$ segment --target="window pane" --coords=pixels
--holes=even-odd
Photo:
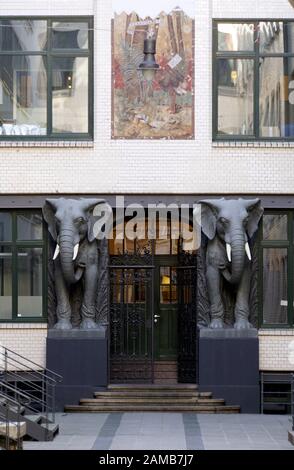
[[[42,215],[39,213],[28,212],[24,212],[17,215],[17,240],[42,240]]]
[[[287,290],[287,249],[275,248],[263,249],[263,324],[288,324],[287,313],[288,309]]]
[[[42,317],[42,248],[33,248],[27,249],[23,248],[18,250],[18,317]]]
[[[260,135],[263,137],[294,137],[294,58],[260,58]]]
[[[171,294],[170,290],[171,280],[170,267],[161,267],[160,270],[160,303],[164,304],[166,303],[170,303],[171,299]]]
[[[0,250],[0,320],[8,320],[12,318],[12,255],[10,249],[6,247],[1,247]]]
[[[54,59],[53,64],[52,89],[53,99],[53,132],[58,133],[88,133],[88,58],[80,57],[65,57]]]
[[[0,212],[0,241],[11,241],[12,239],[12,221],[11,214],[8,212]]]
[[[254,48],[254,24],[240,23],[218,23],[218,51],[252,51]]]
[[[25,20],[13,20],[15,19],[8,20],[2,19],[0,22],[0,50],[5,51],[42,51],[45,47],[47,36],[47,21],[33,20],[29,19]]]
[[[218,59],[218,131],[220,134],[235,135],[252,135],[254,126],[253,99],[254,69],[254,61],[245,59]]]
[[[263,240],[287,240],[288,238],[287,231],[288,227],[287,220],[287,214],[267,214],[263,216]]]
[[[58,49],[88,49],[88,23],[68,22],[53,22],[52,39],[53,43],[52,47]]]
[[[261,53],[274,53],[287,52],[285,45],[285,40],[287,37],[287,23],[279,22],[259,22],[259,33],[258,35]],[[288,33],[291,33],[290,29]]]
[[[18,56],[8,55],[6,56],[0,56],[0,134],[5,135],[42,135],[46,134],[47,79],[43,56]]]

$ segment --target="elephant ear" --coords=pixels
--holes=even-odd
[[[94,225],[97,220],[97,219],[93,213],[94,210],[97,205],[106,203],[105,202],[105,200],[101,199],[82,199],[80,202],[83,210],[86,212],[88,221],[88,238],[89,242],[93,242],[95,238]]]
[[[263,214],[264,210],[261,205],[261,201],[258,199],[254,199],[252,200],[246,200],[245,202],[245,206],[249,216],[249,219],[247,225],[247,232],[250,238],[254,235],[258,228],[259,222]]]
[[[43,214],[43,216],[48,225],[48,228],[49,232],[54,240],[55,242],[57,239],[57,235],[55,219],[55,215],[57,208],[57,199],[46,199],[45,203],[42,210]]]
[[[216,233],[216,224],[218,212],[218,208],[217,204],[221,201],[209,200],[202,200],[197,203],[201,205],[201,225],[203,233],[211,240],[215,237]]]

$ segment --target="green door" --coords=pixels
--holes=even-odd
[[[175,257],[159,257],[155,257],[156,263],[154,281],[154,356],[156,361],[168,361],[177,360],[178,351],[177,328],[178,304],[177,271]]]

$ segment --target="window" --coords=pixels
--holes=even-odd
[[[274,211],[272,212],[265,212],[262,223],[261,234],[262,241],[260,246],[261,256],[260,283],[262,287],[260,291],[261,296],[260,309],[261,325],[265,327],[268,326],[283,327],[294,326],[293,284],[294,282],[294,232],[293,228],[294,218],[294,211]]]
[[[44,293],[45,286],[46,264],[45,233],[41,211],[0,211],[0,321],[43,321],[44,317],[46,296]]]
[[[92,70],[93,28],[91,18],[57,18],[52,19],[44,18],[0,19],[0,138],[5,140],[18,139],[24,140],[57,139],[90,139],[93,134],[92,113],[93,115]]]
[[[220,140],[294,140],[294,22],[288,21],[254,21],[242,22],[222,21],[214,23],[214,74],[214,98],[213,105],[214,121],[213,126],[215,139]]]

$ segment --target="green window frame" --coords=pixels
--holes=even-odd
[[[266,210],[261,222],[258,236],[259,254],[258,256],[259,260],[259,281],[258,283],[259,287],[258,291],[259,303],[259,326],[262,328],[270,328],[281,329],[294,327],[294,288],[294,211],[288,210]],[[268,250],[273,254],[279,252],[280,254],[287,251],[287,262],[284,268],[286,272],[286,285],[287,293],[284,300],[284,308],[287,308],[285,316],[286,322],[276,322],[266,321],[264,311],[266,290],[265,292],[264,278],[265,274],[264,267]],[[287,230],[286,237],[282,239],[263,239],[264,217],[268,215],[287,217]],[[283,276],[281,273],[281,266],[279,265],[278,273],[271,273],[267,272],[266,275],[272,275],[277,276],[274,282],[273,289],[269,289],[266,293],[277,292],[279,289],[275,282],[279,282]],[[278,297],[281,306],[283,301]],[[267,301],[271,306],[271,298]]]
[[[0,214],[9,215],[11,222],[11,240],[5,242],[0,237],[0,260],[4,253],[10,252],[11,262],[11,292],[12,308],[11,317],[7,318],[0,316],[0,323],[47,323],[47,286],[48,246],[47,228],[43,219],[41,209],[32,209],[4,210],[0,209]],[[20,292],[21,286],[21,257],[24,256],[25,250],[36,249],[41,253],[42,258],[41,274],[42,278],[41,280],[42,284],[41,293],[42,298],[41,303],[42,305],[40,314],[30,315],[26,313],[25,315],[19,314],[20,307],[18,301],[20,296],[24,294]],[[40,216],[42,223],[42,238],[38,239],[19,239],[18,219],[20,215],[24,215],[34,214]],[[32,279],[32,269],[29,273],[31,283],[29,284],[30,290],[34,289]],[[1,271],[2,276],[0,276],[1,283],[0,287],[1,291],[0,294],[2,297],[3,281],[3,275]],[[0,265],[0,269],[3,269],[2,265]],[[2,229],[3,231],[3,222]]]
[[[294,19],[285,20],[281,19],[235,19],[229,19],[213,20],[212,57],[213,94],[212,101],[212,108],[213,112],[212,117],[212,135],[213,141],[260,141],[267,142],[278,141],[289,142],[294,141],[294,131],[292,136],[262,136],[260,120],[260,64],[264,59],[273,58],[277,58],[286,59],[294,59],[294,43],[293,46],[293,52],[279,52],[277,53],[260,51],[259,42],[259,33],[260,23],[283,23],[283,28],[290,27],[294,29]],[[253,72],[254,76],[253,83],[253,124],[252,122],[253,133],[244,135],[240,134],[223,134],[219,132],[219,109],[218,97],[219,71],[218,64],[221,59],[234,60],[251,60],[253,63]],[[227,23],[230,24],[253,24],[253,50],[225,51],[219,50],[218,37],[218,25]],[[289,98],[292,88],[289,87],[287,91]],[[287,41],[285,37],[284,42],[284,47],[287,48]],[[289,127],[288,132],[290,132],[291,124],[288,123]],[[284,75],[284,82],[288,77]],[[284,112],[289,114],[289,110]],[[286,132],[286,124],[285,126],[285,134]]]
[[[22,21],[45,21],[47,25],[46,40],[46,49],[42,50],[13,50],[9,51],[0,49],[0,61],[3,57],[11,56],[25,59],[25,56],[42,56],[44,63],[44,69],[47,73],[46,100],[46,134],[42,135],[0,135],[0,140],[11,141],[48,141],[52,140],[89,141],[93,141],[93,113],[94,103],[93,70],[93,17],[85,16],[58,16],[50,17],[38,16],[28,17],[20,16],[14,17],[0,16],[0,21],[7,21],[11,20]],[[87,132],[53,132],[53,64],[62,63],[79,58],[88,58],[88,71],[87,78],[88,82],[87,99],[87,120]],[[88,47],[84,49],[76,48],[77,49],[53,48],[53,23],[57,22],[71,23],[87,23],[88,31]],[[17,103],[17,98],[13,95],[13,101]]]

